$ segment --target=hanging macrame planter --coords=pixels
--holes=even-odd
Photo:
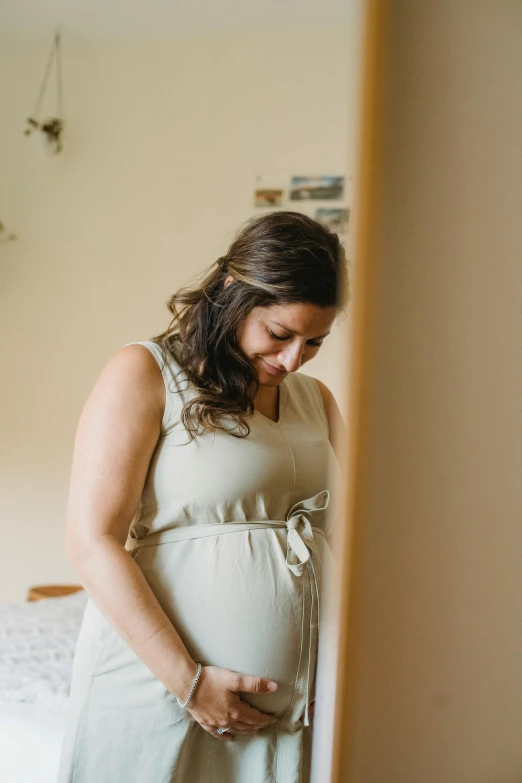
[[[63,110],[63,94],[61,48],[61,34],[58,28],[55,34],[33,114],[27,120],[27,127],[24,132],[27,136],[38,130],[43,134],[50,152],[57,154],[63,149],[62,136],[64,127]],[[57,101],[56,116],[40,119],[41,106],[48,87],[53,65],[55,66],[56,78],[56,95]]]

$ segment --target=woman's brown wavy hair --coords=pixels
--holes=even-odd
[[[246,417],[253,412],[253,396],[258,383],[257,373],[236,344],[236,333],[239,326],[253,308],[300,302],[342,310],[348,298],[348,280],[344,250],[337,235],[321,224],[301,213],[283,211],[264,215],[250,221],[239,231],[226,254],[208,269],[196,287],[179,289],[167,304],[173,318],[167,330],[155,339],[179,364],[197,393],[184,404],[181,418],[191,440],[202,432],[223,429],[237,437],[245,437],[250,431]],[[229,277],[234,278],[226,288],[225,280]]]

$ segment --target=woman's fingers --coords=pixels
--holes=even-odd
[[[217,739],[221,739],[229,741],[232,739],[232,735],[228,732],[221,734],[217,732],[216,727],[212,726],[202,723],[198,724],[206,731]]]
[[[237,708],[237,717],[235,722],[238,721],[251,725],[257,725],[260,727],[264,727],[272,724],[277,721],[276,717],[270,714],[264,713],[249,705],[245,702],[241,701]]]
[[[274,693],[278,688],[277,683],[267,678],[239,673],[231,671],[232,681],[229,687],[231,691],[237,694],[243,693],[264,694]],[[240,699],[237,706],[237,713],[234,717],[234,724],[239,721],[249,725],[256,725],[261,728],[274,723],[277,719],[272,715],[260,711],[252,707]]]
[[[203,667],[201,682],[187,710],[198,723],[209,733],[217,737],[222,737],[232,732],[218,733],[217,728],[233,727],[237,733],[249,733],[260,730],[276,722],[277,718],[273,715],[262,712],[241,699],[239,693],[271,693],[277,690],[277,684],[266,678],[246,675],[217,667]]]
[[[235,680],[231,690],[237,692],[252,693],[257,694],[272,693],[276,691],[278,687],[275,682],[266,678],[241,674],[237,673],[235,676]]]
[[[263,727],[258,725],[245,723],[238,721],[233,725],[233,730],[242,733],[256,733],[260,731]]]
[[[217,738],[222,738],[229,739],[234,735],[250,735],[259,733],[261,727],[239,722],[234,725],[226,732],[221,734],[217,732],[216,727],[203,723],[201,725],[203,729]]]

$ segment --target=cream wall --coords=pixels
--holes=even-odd
[[[0,311],[2,379],[0,393],[0,516],[3,534],[0,574],[0,601],[22,599],[29,584],[76,580],[63,555],[64,512],[73,436],[80,410],[98,372],[109,355],[124,343],[156,334],[166,324],[165,300],[176,287],[222,254],[238,225],[253,213],[251,204],[254,176],[268,172],[352,174],[354,134],[356,28],[332,27],[322,29],[172,40],[87,43],[64,38],[66,136],[64,153],[48,158],[38,137],[23,137],[24,119],[31,111],[47,55],[46,45],[3,45],[0,54],[0,91],[2,95],[0,217],[20,238],[15,244],[0,246]],[[335,333],[312,369],[339,394],[342,388],[341,331]]]

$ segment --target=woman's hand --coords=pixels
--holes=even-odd
[[[277,684],[265,678],[246,675],[218,667],[203,667],[195,693],[186,709],[203,729],[217,738],[229,740],[233,734],[250,734],[276,722],[277,717],[262,712],[243,701],[238,694],[243,692],[261,694],[277,691]],[[216,728],[227,728],[231,729],[223,734],[217,733]]]

